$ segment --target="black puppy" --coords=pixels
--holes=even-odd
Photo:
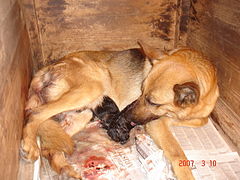
[[[95,117],[96,117],[101,120],[102,127],[105,129],[108,129],[111,122],[114,116],[120,113],[120,112],[117,106],[113,100],[107,96],[106,95],[103,99],[103,100],[102,104],[98,106],[94,109],[92,111]]]
[[[132,107],[134,106],[135,102],[132,103],[126,107],[120,112],[117,106],[114,101],[110,98],[105,96],[103,102],[101,106],[99,106],[93,110],[94,115],[100,119],[103,128],[106,129],[108,134],[113,140],[122,144],[125,144],[129,138],[129,136],[131,129],[137,125],[131,118],[132,117],[126,116],[128,111],[131,111]]]
[[[135,120],[129,116],[130,113],[135,104],[136,101],[134,101],[123,109],[121,112],[113,116],[113,118],[112,118],[107,131],[108,134],[113,140],[122,144],[124,144],[128,141],[130,134],[131,129],[133,129],[136,125],[140,125],[133,121]]]

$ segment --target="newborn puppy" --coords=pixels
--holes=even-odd
[[[114,115],[110,122],[109,126],[107,130],[108,135],[115,141],[121,143],[119,144],[124,144],[128,141],[131,129],[137,125],[139,124],[135,123],[131,117],[128,112],[132,112],[131,111],[134,106],[136,102],[137,101],[134,101],[123,109],[120,113]]]
[[[114,101],[110,98],[108,97],[104,97],[103,103],[99,106],[93,110],[94,115],[101,120],[102,127],[107,130],[108,135],[115,141],[121,143],[121,144],[125,144],[129,138],[129,136],[131,129],[137,125],[137,124],[133,122],[130,116],[126,116],[131,109],[134,105],[135,101],[126,107],[120,112],[117,106]]]
[[[103,128],[108,130],[109,128],[109,126],[114,116],[120,113],[120,112],[117,106],[113,100],[107,96],[106,95],[103,99],[103,100],[102,104],[98,106],[94,109],[92,111],[95,117],[96,117],[101,120],[101,123]]]
[[[108,134],[114,141],[119,142],[122,144],[125,144],[129,138],[129,136],[131,129],[135,127],[137,125],[143,125],[151,121],[158,119],[160,117],[157,115],[153,115],[150,117],[143,120],[138,119],[134,116],[132,115],[133,113],[132,112],[136,107],[138,104],[137,100],[127,106],[119,113],[113,116],[112,118],[107,132]],[[147,114],[148,114],[148,112],[144,112]]]

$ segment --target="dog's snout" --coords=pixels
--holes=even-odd
[[[122,145],[126,144],[126,142],[127,142],[129,138],[128,138],[125,140],[120,141],[121,146]]]

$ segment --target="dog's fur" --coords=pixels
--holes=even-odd
[[[120,110],[132,102],[136,100],[133,104],[127,107],[123,112],[121,116],[127,119],[132,118],[135,123],[146,124],[146,130],[160,148],[164,150],[166,156],[173,165],[173,169],[178,179],[194,179],[189,167],[179,167],[179,160],[187,159],[181,148],[169,130],[169,125],[198,127],[207,123],[208,117],[214,106],[218,96],[218,90],[215,69],[206,58],[194,50],[186,49],[176,50],[165,55],[159,50],[151,47],[141,42],[142,49],[147,58],[146,58],[137,50],[128,50],[120,52],[79,52],[68,55],[61,59],[58,63],[45,67],[36,74],[32,81],[29,94],[29,98],[26,109],[29,113],[29,121],[24,130],[23,135],[22,148],[25,153],[26,159],[36,160],[40,152],[37,146],[36,139],[37,135],[41,137],[42,154],[49,159],[53,168],[58,172],[63,171],[69,175],[74,177],[81,178],[68,164],[65,159],[62,152],[70,154],[73,150],[73,144],[70,137],[85,127],[86,124],[91,120],[93,113],[88,109],[94,109],[102,103],[104,95],[110,97],[117,105]],[[57,122],[50,118],[58,114],[74,110],[82,110],[77,115],[72,128],[67,135]],[[113,130],[108,132],[109,135],[116,134],[117,140],[122,141],[121,133],[114,131],[117,127],[112,126]],[[121,121],[118,122],[121,127]]]

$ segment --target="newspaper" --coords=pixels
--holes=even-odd
[[[189,161],[190,162],[185,162],[185,165],[189,165],[192,169],[193,174],[196,180],[201,180],[236,180],[240,179],[240,160],[239,156],[237,152],[232,152],[230,148],[218,132],[211,121],[209,120],[208,124],[204,126],[199,128],[177,127],[172,127],[171,129],[176,138],[183,149]]]
[[[105,132],[94,123],[88,127],[86,131],[76,137],[76,151],[69,159],[69,161],[78,172],[82,175],[83,179],[93,180],[97,179],[102,180],[176,180],[170,164],[164,156],[163,151],[157,147],[149,136],[145,132],[143,127],[139,126],[135,128],[130,141],[127,145],[121,146],[109,140]],[[182,147],[189,161],[182,162],[178,165],[190,166],[194,176],[197,180],[234,180],[240,179],[240,159],[237,153],[232,151],[228,146],[213,125],[210,120],[209,123],[203,127],[198,128],[174,127],[171,130]],[[60,176],[53,172],[45,159],[42,159],[42,166],[40,176],[40,180],[68,180],[72,179],[64,176]],[[88,137],[83,137],[88,134]]]
[[[112,180],[147,180],[145,179],[157,180],[161,179],[176,180],[171,169],[171,166],[168,162],[163,154],[163,151],[156,146],[151,138],[149,137],[141,126],[135,128],[130,140],[127,144],[123,146],[110,140],[105,131],[101,128],[97,127],[95,123],[93,123],[85,129],[85,133],[84,131],[75,137],[76,149],[72,156],[68,158],[71,165],[81,174],[83,179],[89,179],[93,180],[97,179]],[[67,179],[66,177],[58,175],[52,171],[47,161],[43,160],[41,180],[56,179]],[[86,139],[85,135],[89,135]]]

